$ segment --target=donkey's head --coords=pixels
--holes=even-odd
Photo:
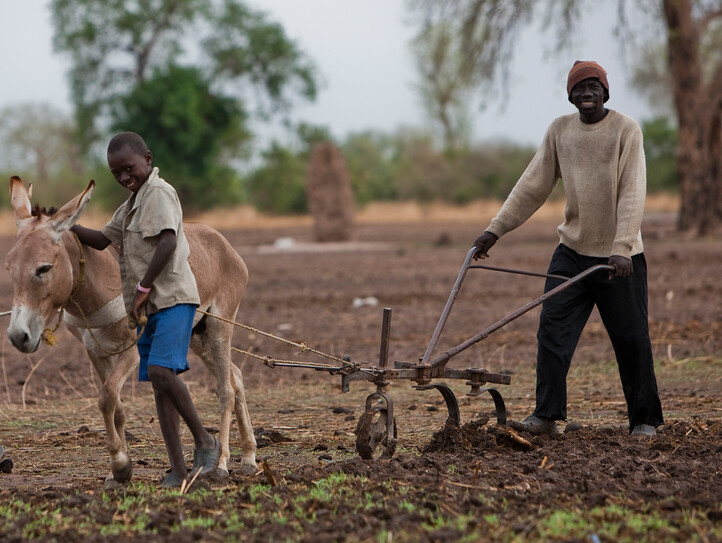
[[[26,187],[18,176],[10,179],[10,198],[18,229],[17,237],[6,258],[6,267],[10,274],[13,286],[13,302],[10,322],[7,333],[12,344],[22,352],[30,353],[37,350],[45,328],[51,326],[61,307],[67,302],[73,287],[73,268],[66,249],[61,240],[62,234],[74,224],[86,209],[94,188],[93,180],[85,190],[52,215],[40,213],[33,215],[30,202],[32,185]]]

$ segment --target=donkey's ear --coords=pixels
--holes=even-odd
[[[80,194],[60,208],[48,221],[49,227],[57,233],[60,234],[74,225],[86,209],[92,195],[95,185],[95,181],[91,180],[86,189]]]
[[[10,198],[11,206],[15,214],[16,224],[25,219],[32,218],[30,200],[32,193],[32,183],[26,188],[20,177],[12,176],[10,180]]]

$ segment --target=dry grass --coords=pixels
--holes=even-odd
[[[377,202],[371,203],[358,210],[355,215],[355,221],[359,224],[438,224],[446,223],[465,224],[487,224],[501,207],[501,202],[493,200],[477,200],[464,205],[456,206],[438,202],[423,204],[412,202]],[[189,221],[205,223],[219,229],[277,228],[282,227],[311,225],[312,219],[309,215],[291,216],[279,216],[262,213],[250,206],[245,205],[232,208],[222,208],[186,217]],[[656,194],[647,196],[646,209],[647,213],[671,212],[679,210],[679,199],[676,195]],[[563,216],[564,200],[549,201],[533,216],[532,220],[555,220]],[[0,235],[13,235],[16,231],[15,221],[11,210],[0,211]],[[100,228],[109,220],[110,214],[95,213],[89,210],[82,218],[82,225],[94,228]]]

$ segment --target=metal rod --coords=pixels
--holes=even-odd
[[[549,298],[568,288],[596,271],[605,270],[614,270],[613,266],[605,264],[600,264],[589,268],[539,297],[518,309],[454,348],[450,349],[430,362],[432,367],[443,366],[452,357],[487,337],[492,333],[502,327],[539,305]]]
[[[455,301],[458,296],[461,286],[469,267],[469,265],[478,247],[472,247],[469,251],[465,259],[449,297],[426,350],[420,363],[427,363],[429,360],[438,341]]]
[[[320,371],[336,372],[349,371],[351,368],[347,366],[331,366],[323,364],[305,363],[279,362],[273,362],[271,367],[286,367],[306,369],[312,369]],[[353,369],[353,373],[362,373],[375,375],[379,371],[372,368],[357,367]]]
[[[428,363],[437,344],[455,301],[459,294],[460,289],[469,268],[478,268],[511,273],[542,277],[553,278],[568,281],[568,277],[516,270],[480,265],[471,265],[472,259],[478,248],[473,246],[468,252],[446,304],[425,352],[420,363]]]
[[[492,383],[508,385],[511,381],[511,376],[507,374],[500,374],[483,371],[481,372],[477,369],[458,369],[442,367],[431,368],[427,375],[428,379],[453,379],[458,380],[463,379],[468,381],[473,379],[480,383]],[[408,367],[391,369],[384,369],[382,374],[386,380],[409,380],[416,381],[419,377],[419,370],[410,365]],[[373,368],[359,368],[359,370],[348,374],[344,374],[344,378],[349,382],[353,381],[368,380],[367,374],[373,372]]]
[[[487,270],[503,272],[507,273],[531,276],[548,278],[557,279],[565,281],[569,279],[569,277],[558,275],[540,273],[527,271],[523,270],[519,270],[481,265],[470,265],[469,268],[476,269],[483,269]]]
[[[384,368],[387,364],[389,351],[391,318],[392,310],[391,308],[384,308],[383,315],[379,361],[379,367]]]

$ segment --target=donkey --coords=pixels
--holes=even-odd
[[[10,196],[18,230],[16,239],[6,258],[6,263],[13,285],[13,302],[7,335],[14,347],[24,353],[36,352],[43,338],[53,343],[52,333],[62,320],[70,332],[82,342],[102,383],[99,393],[98,406],[103,416],[112,473],[107,482],[126,483],[132,478],[132,468],[124,433],[125,409],[119,395],[124,383],[139,362],[137,349],[132,347],[136,333],[130,329],[122,298],[119,265],[110,252],[83,247],[69,229],[85,211],[96,185],[92,180],[85,190],[53,214],[41,212],[34,215],[31,209],[32,184],[26,188],[19,177],[11,177]],[[243,453],[240,471],[247,473],[256,472],[256,444],[247,407],[241,370],[231,362],[231,340],[234,320],[248,280],[248,270],[242,259],[220,233],[205,225],[187,222],[183,227],[191,250],[190,265],[196,279],[201,302],[198,309],[223,318],[226,322],[197,312],[190,346],[217,379],[217,394],[221,410],[219,439],[221,452],[217,476],[228,477],[229,437],[232,416],[234,411],[239,425]]]

